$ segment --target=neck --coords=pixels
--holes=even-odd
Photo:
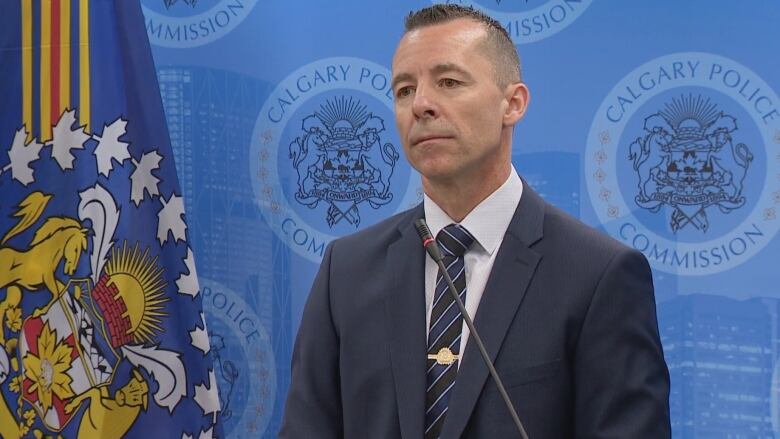
[[[503,165],[490,170],[487,174],[481,173],[472,179],[464,175],[454,179],[445,180],[433,180],[423,177],[422,182],[425,193],[451,218],[456,222],[460,222],[480,203],[505,183],[511,172],[511,166],[508,162]]]

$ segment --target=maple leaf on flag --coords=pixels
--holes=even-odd
[[[185,240],[186,225],[184,221],[184,205],[182,197],[172,194],[168,200],[165,200],[164,197],[160,197],[160,201],[163,207],[158,214],[158,225],[157,238],[162,246],[168,239],[169,230],[172,233],[174,241]],[[194,268],[191,272],[194,273]]]
[[[191,330],[189,332],[191,340],[191,345],[202,351],[205,356],[210,350],[210,346],[204,315],[201,311],[200,316],[201,321],[200,326],[196,326]]]
[[[189,295],[194,298],[199,294],[199,287],[195,264],[192,250],[188,246],[186,258],[184,262],[187,270],[187,274],[181,273],[179,277],[176,281],[176,283],[179,294],[184,294]]]
[[[25,127],[23,125],[15,134],[11,147],[8,153],[10,160],[10,164],[0,171],[1,173],[10,169],[12,174],[12,178],[15,179],[25,186],[34,181],[33,170],[30,166],[31,163],[39,159],[39,153],[43,146],[35,138],[28,144],[24,144],[28,134]]]
[[[152,171],[159,169],[159,164],[162,158],[157,151],[152,151],[142,155],[141,159],[137,162],[131,158],[132,163],[136,168],[132,173],[130,177],[131,181],[131,200],[138,206],[144,198],[145,191],[152,197],[159,194],[158,184],[160,180],[152,174]]]
[[[74,156],[71,150],[84,148],[84,143],[91,138],[84,130],[84,126],[77,127],[76,129],[71,129],[76,120],[75,115],[75,110],[64,111],[57,124],[53,129],[52,140],[45,145],[52,147],[52,156],[57,162],[62,170],[73,169]]]
[[[203,412],[204,416],[210,414],[214,417],[212,422],[215,422],[220,408],[219,400],[217,390],[216,378],[213,369],[209,369],[209,382],[207,387],[204,383],[195,386],[195,394],[194,399],[201,408]]]
[[[116,160],[120,164],[131,157],[128,151],[129,143],[119,140],[122,135],[126,134],[126,129],[127,121],[120,117],[109,125],[104,125],[102,136],[93,135],[93,138],[99,142],[94,152],[96,159],[99,173],[107,177],[113,169],[113,164],[112,160]]]

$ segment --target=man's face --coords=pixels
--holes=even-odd
[[[497,85],[492,63],[484,53],[487,49],[484,43],[486,31],[480,23],[464,18],[441,24],[424,27],[406,33],[399,44],[393,60],[393,82],[396,122],[406,155],[411,165],[429,181],[445,181],[456,178],[469,178],[476,181],[501,167],[508,167],[511,152],[508,138],[501,144],[502,131],[510,129],[504,116],[509,104],[503,91]]]

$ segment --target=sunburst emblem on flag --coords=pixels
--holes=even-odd
[[[138,343],[150,343],[158,333],[163,332],[162,321],[168,314],[164,310],[164,304],[170,299],[165,296],[166,283],[163,278],[163,270],[157,263],[157,258],[151,258],[148,248],[142,253],[138,244],[130,248],[125,240],[120,249],[113,248],[102,277],[95,289],[95,297],[105,317],[110,330],[112,345],[119,346],[129,342]],[[120,307],[112,307],[111,302],[118,302]]]

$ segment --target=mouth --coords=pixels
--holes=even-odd
[[[423,135],[425,136],[420,136],[412,139],[412,146],[417,146],[429,142],[441,140],[451,139],[451,136],[443,135]]]

